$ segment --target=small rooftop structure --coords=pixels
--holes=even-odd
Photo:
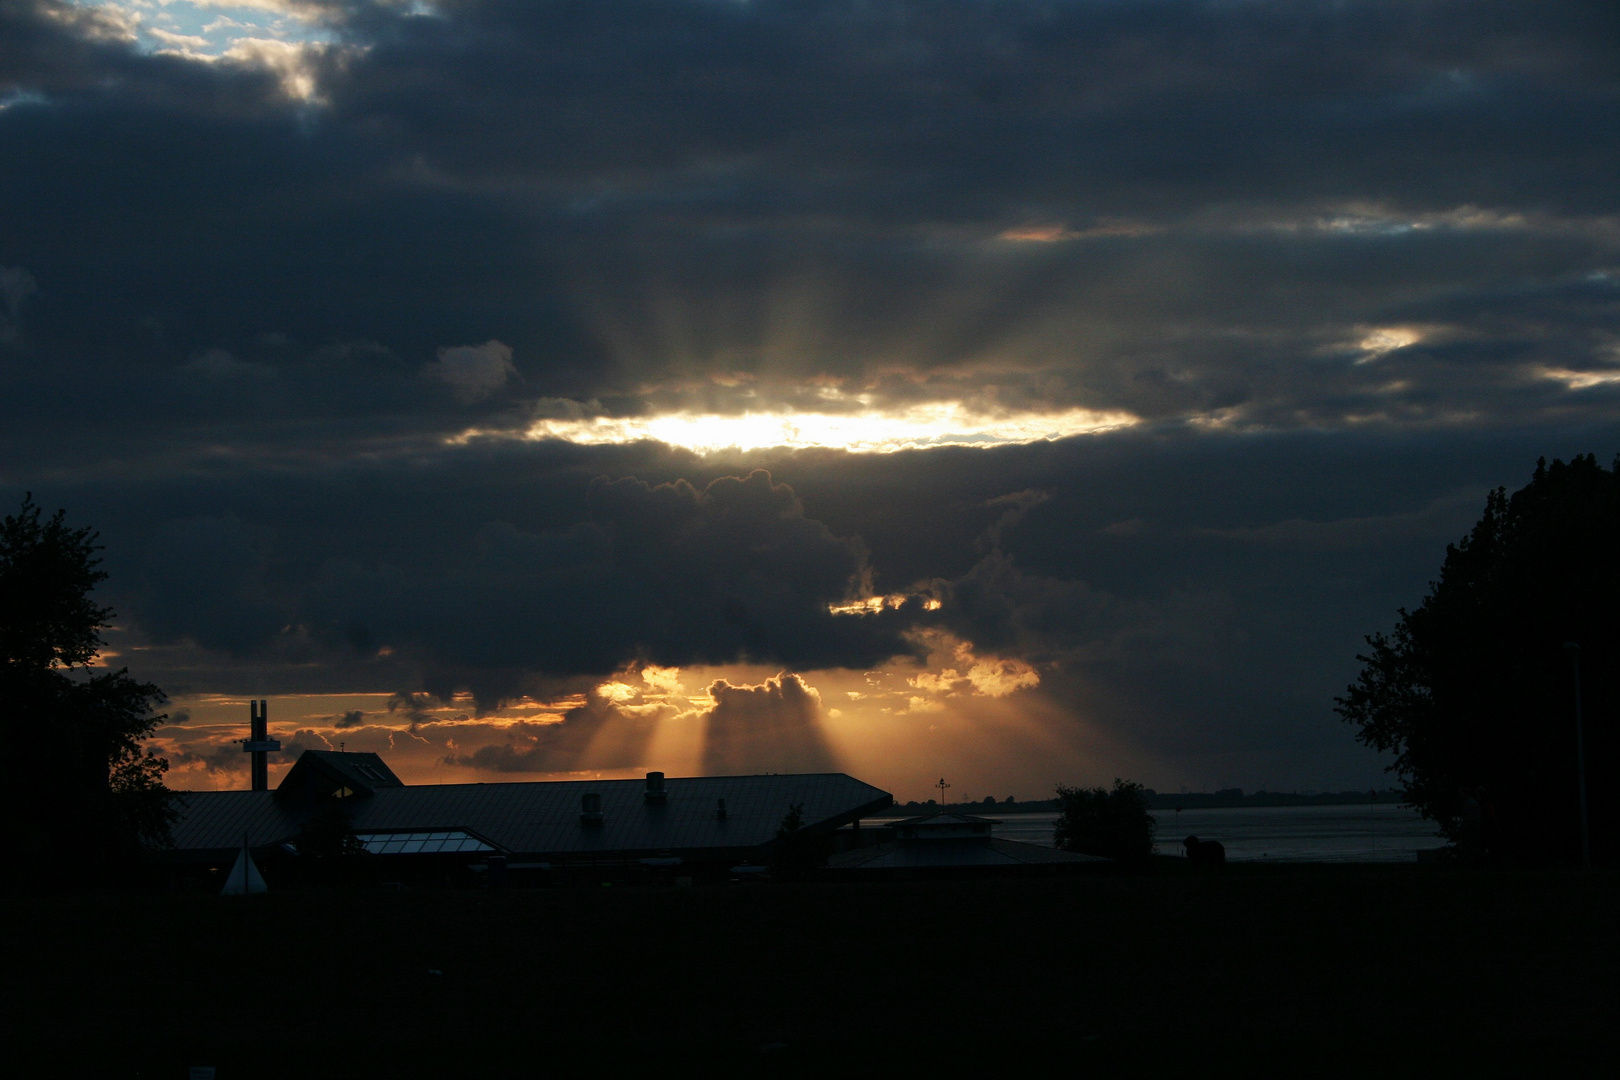
[[[275,790],[278,800],[298,799],[305,800],[342,799],[373,796],[379,790],[406,787],[376,753],[315,750],[305,750]]]

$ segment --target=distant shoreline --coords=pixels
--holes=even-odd
[[[1313,793],[1259,792],[1246,793],[1238,788],[1208,793],[1160,793],[1150,790],[1145,793],[1149,810],[1227,809],[1271,807],[1400,804],[1405,800],[1405,793],[1397,789]],[[963,813],[984,816],[1060,812],[1060,799],[1042,800],[960,803],[941,806],[933,801],[896,803],[892,809],[893,814],[918,815],[939,812]]]

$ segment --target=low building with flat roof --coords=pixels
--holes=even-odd
[[[894,839],[837,853],[826,863],[828,875],[858,879],[864,877],[967,874],[1018,874],[1063,872],[1109,864],[1112,860],[993,836],[992,829],[999,821],[971,815],[943,812],[894,822],[886,828]]]

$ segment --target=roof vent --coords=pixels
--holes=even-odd
[[[646,783],[645,798],[648,803],[665,803],[667,795],[665,788],[665,774],[660,771],[646,773]]]
[[[716,814],[718,820],[726,820],[727,814],[726,800],[723,798],[719,798],[717,804],[717,809]]]
[[[580,820],[583,825],[600,825],[603,820],[602,806],[600,793],[587,793],[582,795]]]

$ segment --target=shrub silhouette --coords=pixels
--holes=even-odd
[[[1062,807],[1053,832],[1056,845],[1063,850],[1115,859],[1123,863],[1143,863],[1152,855],[1155,819],[1148,811],[1143,785],[1116,777],[1112,790],[1101,788],[1072,788],[1060,785],[1056,790]]]

